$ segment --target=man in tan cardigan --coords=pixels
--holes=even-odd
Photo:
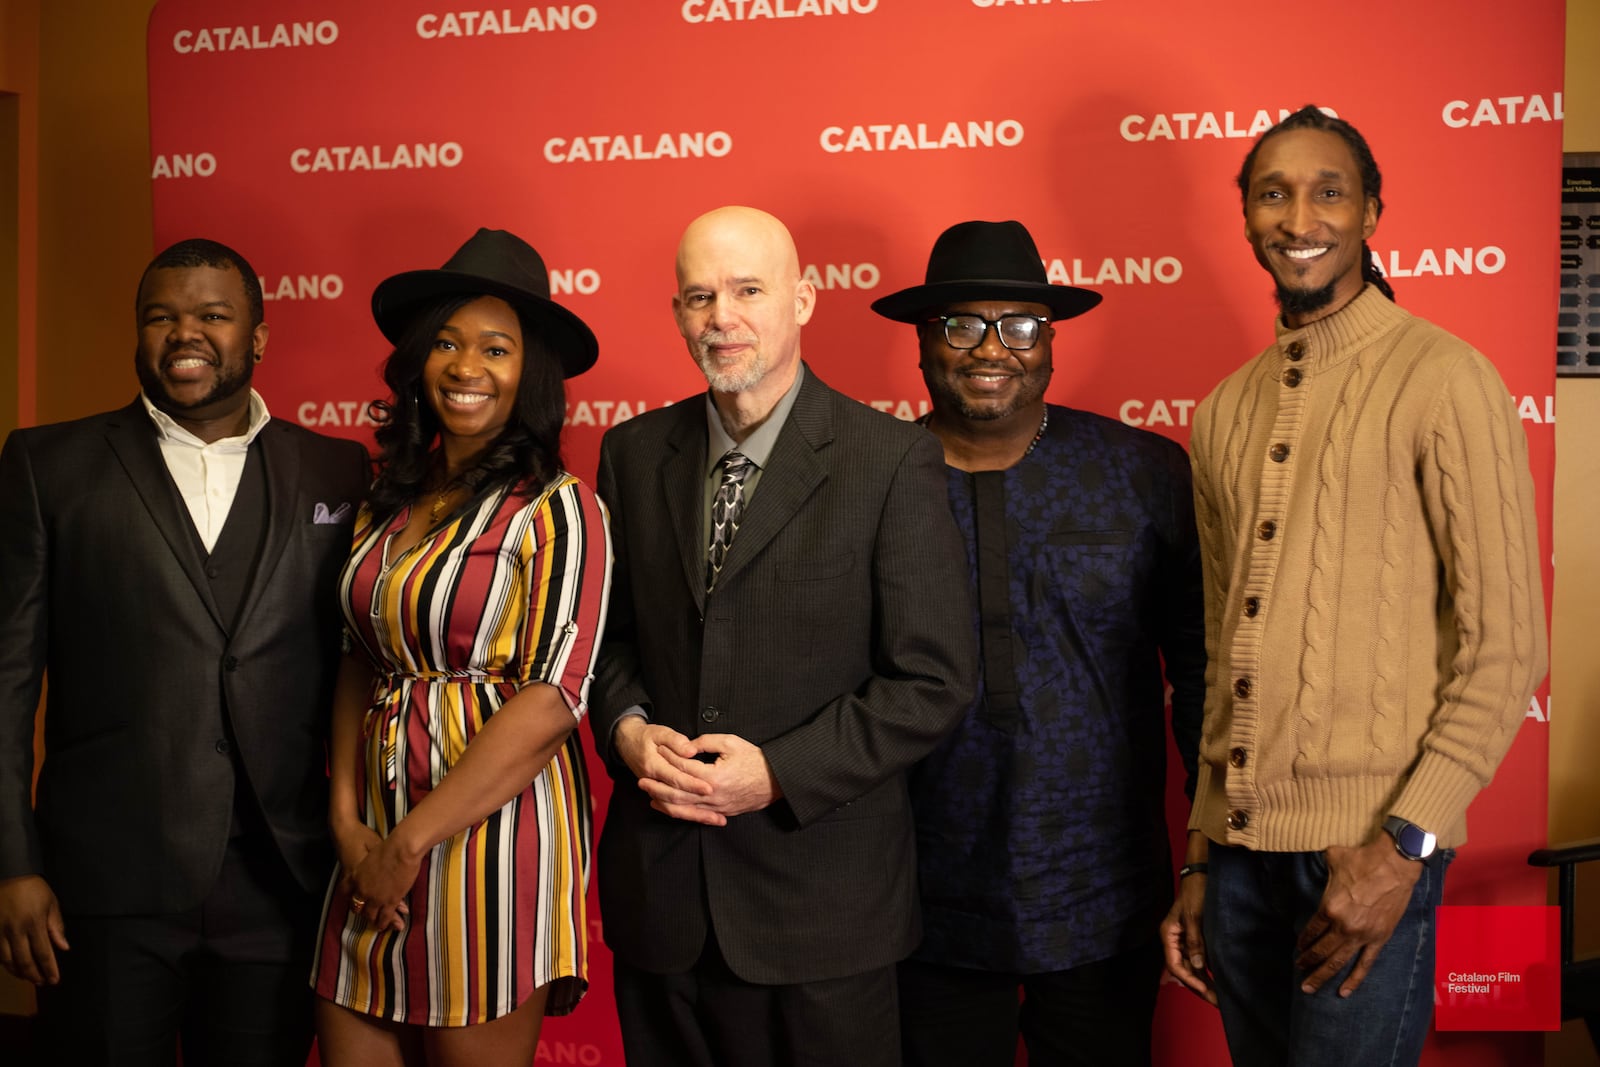
[[[1466,840],[1464,812],[1505,753],[1546,670],[1547,650],[1532,486],[1519,419],[1493,366],[1467,344],[1398,307],[1365,246],[1382,212],[1381,177],[1366,143],[1349,124],[1308,106],[1265,133],[1247,156],[1239,176],[1248,240],[1278,288],[1277,342],[1223,381],[1197,409],[1191,449],[1206,588],[1207,694],[1198,779],[1180,896],[1163,927],[1169,971],[1219,1007],[1235,1064],[1416,1064],[1432,1017],[1433,910],[1455,848]]]

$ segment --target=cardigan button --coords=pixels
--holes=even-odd
[[[1269,456],[1273,462],[1282,463],[1289,457],[1290,449],[1288,445],[1283,443],[1274,443],[1269,450]]]
[[[1276,523],[1271,519],[1262,521],[1258,526],[1257,533],[1259,538],[1263,540],[1270,540],[1275,536],[1276,530]]]
[[[1249,813],[1241,809],[1234,809],[1229,812],[1226,819],[1226,823],[1229,829],[1236,831],[1243,831],[1249,825]]]
[[[1244,598],[1243,607],[1243,613],[1248,618],[1252,618],[1256,617],[1260,609],[1260,598],[1253,596]]]
[[[1286,355],[1290,360],[1297,361],[1301,359],[1305,352],[1305,346],[1304,342],[1298,340],[1289,344],[1286,349]]]
[[[1243,768],[1247,762],[1247,751],[1242,747],[1234,747],[1229,754],[1229,765],[1235,768]]]
[[[1290,368],[1283,373],[1282,380],[1284,385],[1291,388],[1297,387],[1300,383],[1302,379],[1302,374],[1297,368]]]
[[[1245,699],[1249,697],[1251,690],[1251,681],[1246,677],[1241,677],[1234,682],[1233,689],[1234,695],[1239,699]]]

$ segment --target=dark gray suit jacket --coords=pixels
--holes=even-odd
[[[164,464],[151,419],[138,401],[126,408],[72,422],[15,431],[0,452],[0,878],[42,873],[69,914],[171,913],[197,904],[216,878],[229,837],[235,786],[232,744],[276,844],[305,889],[319,893],[332,867],[326,825],[326,726],[342,631],[335,595],[336,576],[349,551],[354,513],[370,481],[364,448],[273,419],[254,440],[266,469],[268,526],[238,619],[223,619],[214,601],[189,514]],[[44,757],[35,812],[29,800],[34,722],[42,675],[48,670]],[[231,726],[231,743],[213,729],[225,713]]]
[[[703,483],[707,444],[703,397],[634,418],[606,433],[597,485],[611,512],[616,563],[610,615],[590,704],[595,737],[616,781],[600,846],[598,877],[606,942],[621,958],[650,973],[678,973],[692,967],[704,943],[708,913],[727,962],[740,977],[757,983],[792,983],[846,976],[891,963],[909,954],[920,936],[913,831],[903,772],[960,721],[972,698],[977,663],[964,550],[947,505],[942,449],[927,431],[874,411],[826,387],[809,370],[709,599],[704,593]],[[734,817],[725,828],[702,827],[658,814],[608,745],[619,714],[634,703],[646,706],[652,720],[687,734],[733,733],[761,746],[785,797],[765,810]]]

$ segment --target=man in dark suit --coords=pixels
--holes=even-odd
[[[309,954],[331,859],[326,829],[325,726],[341,632],[334,587],[368,475],[364,449],[271,418],[249,383],[268,341],[257,275],[237,253],[217,243],[194,239],[167,249],[146,268],[137,300],[139,398],[119,411],[13,433],[0,456],[0,963],[40,987],[40,1044],[44,1062],[172,1064],[181,1036],[184,1064],[303,1064],[310,1042]],[[44,675],[49,682],[36,810],[30,800],[35,713]]]
[[[615,952],[618,1007],[629,1064],[683,1067],[900,1063],[894,966],[920,937],[913,835],[904,772],[959,721],[971,699],[977,664],[963,548],[945,502],[942,454],[934,437],[837,394],[800,361],[800,333],[815,304],[786,228],[767,213],[738,207],[715,210],[691,223],[679,246],[674,307],[680,331],[711,386],[708,394],[634,419],[608,432],[602,446],[598,490],[611,509],[616,560],[611,615],[590,706],[597,742],[616,780],[600,846],[598,874],[607,943]]]

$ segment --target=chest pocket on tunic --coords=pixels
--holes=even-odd
[[[1036,569],[1031,594],[1039,602],[1062,598],[1073,616],[1085,621],[1123,613],[1133,599],[1139,582],[1136,564],[1137,532],[1129,529],[1089,529],[1067,528],[1059,525],[1049,534],[1044,554],[1047,566]]]

